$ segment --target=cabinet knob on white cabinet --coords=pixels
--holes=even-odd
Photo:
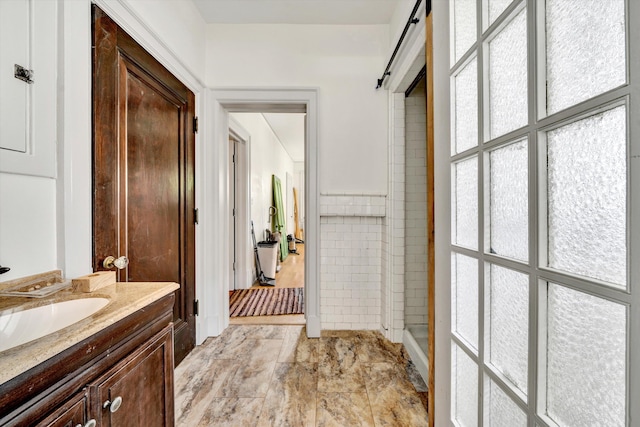
[[[107,256],[103,262],[103,267],[109,269],[113,268],[114,267],[118,269],[122,269],[126,268],[129,263],[129,261],[127,257],[126,256],[122,256],[118,258],[116,258],[112,256]]]
[[[121,396],[117,396],[113,401],[108,400],[104,402],[103,407],[104,409],[109,408],[110,412],[113,413],[117,412],[121,406],[123,400]]]

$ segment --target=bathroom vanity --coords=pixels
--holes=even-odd
[[[117,283],[90,294],[79,294],[67,289],[41,301],[28,301],[28,305],[39,305],[77,298],[108,298],[109,302],[104,308],[72,325],[38,339],[0,352],[0,426],[68,426],[72,427],[117,426],[172,426],[174,422],[173,359],[173,315],[174,293],[178,286],[174,283]],[[20,303],[18,310],[26,308],[24,298],[0,298],[0,313]]]

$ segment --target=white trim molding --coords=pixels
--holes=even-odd
[[[204,255],[209,262],[203,266],[202,274],[209,279],[203,292],[203,311],[207,320],[205,333],[209,336],[218,336],[229,325],[228,301],[228,252],[226,246],[228,239],[228,230],[221,230],[218,224],[228,224],[228,199],[227,193],[228,163],[229,112],[306,112],[305,163],[305,290],[306,331],[308,337],[319,337],[321,332],[320,309],[319,252],[319,229],[318,108],[318,88],[224,88],[209,90],[207,96],[206,126],[211,135],[207,137],[208,142],[201,160],[205,166],[202,187],[204,196],[201,223],[204,230]]]

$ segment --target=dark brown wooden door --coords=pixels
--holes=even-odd
[[[176,366],[195,345],[194,299],[195,295],[194,158],[194,94],[119,27],[100,8],[93,6],[93,116],[94,120],[93,151],[93,235],[94,239],[93,270],[104,270],[103,261],[108,256],[127,256],[130,265],[118,273],[120,282],[168,281],[180,283],[181,287],[176,293],[176,303],[174,307],[175,351]]]

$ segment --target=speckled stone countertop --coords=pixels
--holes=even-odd
[[[165,282],[129,282],[110,285],[90,293],[74,292],[70,289],[60,291],[46,298],[37,299],[18,297],[0,297],[0,312],[11,309],[23,310],[62,301],[73,299],[99,297],[109,299],[109,303],[103,308],[92,315],[63,329],[38,339],[4,351],[0,352],[0,385],[30,369],[120,320],[171,293],[180,288],[177,283]]]

